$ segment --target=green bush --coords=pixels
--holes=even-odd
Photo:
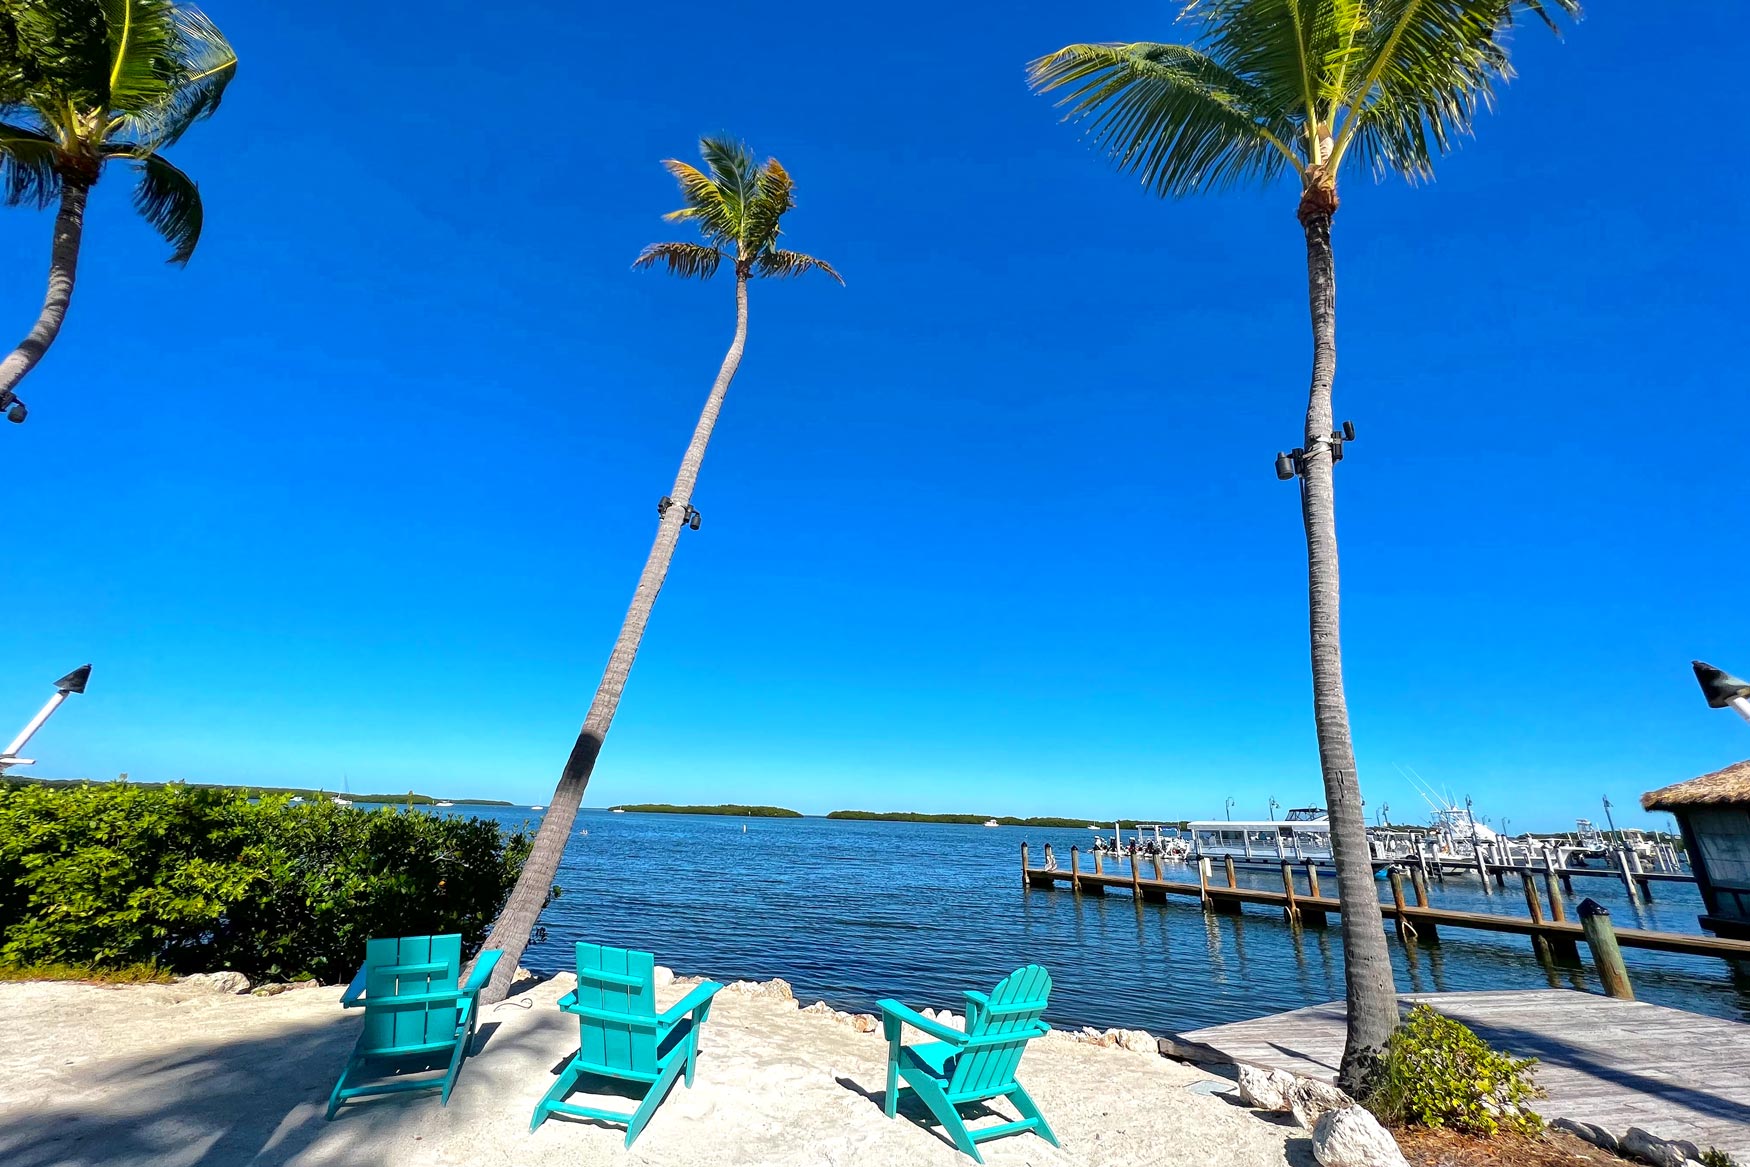
[[[490,821],[344,807],[327,801],[293,804],[281,796],[252,802],[240,791],[178,785],[143,787],[110,782],[57,789],[24,784],[0,785],[0,965],[64,964],[108,968],[149,964],[182,973],[232,968],[255,978],[345,980],[357,969],[367,937],[459,932],[470,950],[478,946],[516,879],[532,841],[523,834],[506,835]]]
[[[1698,1161],[1705,1167],[1739,1167],[1738,1163],[1729,1153],[1711,1147],[1703,1151]]]
[[[1527,1105],[1542,1093],[1530,1079],[1536,1059],[1519,1059],[1494,1050],[1466,1026],[1419,1003],[1389,1041],[1373,1077],[1365,1104],[1386,1125],[1444,1127],[1470,1134],[1488,1136],[1505,1129],[1532,1136],[1541,1131],[1544,1123]]]

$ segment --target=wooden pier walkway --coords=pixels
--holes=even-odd
[[[1324,896],[1315,869],[1302,874],[1284,863],[1282,891],[1239,886],[1231,870],[1225,873],[1225,881],[1205,875],[1196,883],[1171,881],[1159,877],[1142,878],[1138,862],[1116,873],[1082,870],[1073,851],[1071,868],[1027,866],[1024,845],[1022,875],[1026,887],[1069,886],[1078,893],[1119,891],[1142,901],[1165,902],[1173,895],[1200,900],[1208,910],[1233,914],[1248,904],[1276,907],[1291,923],[1321,925],[1341,908],[1337,898]],[[1453,927],[1529,936],[1538,951],[1569,961],[1578,960],[1578,943],[1585,938],[1582,925],[1571,918],[1560,894],[1550,886],[1548,915],[1531,873],[1521,870],[1528,916],[1518,916],[1430,907],[1425,885],[1417,879],[1412,903],[1394,875],[1394,901],[1380,904],[1386,920],[1397,922],[1407,938],[1436,943],[1441,927]],[[1750,962],[1750,941],[1618,927],[1613,934],[1622,947]]]
[[[1420,1000],[1470,1027],[1493,1046],[1523,1057],[1539,1058],[1536,1081],[1549,1095],[1536,1106],[1547,1119],[1562,1117],[1596,1124],[1619,1136],[1634,1125],[1666,1139],[1685,1139],[1750,1161],[1750,1025],[1654,1005],[1565,990],[1409,994],[1399,998],[1404,1008]],[[1209,1047],[1231,1061],[1279,1068],[1302,1075],[1333,1081],[1344,1043],[1345,1008],[1337,1002],[1248,1021],[1201,1029],[1181,1036],[1181,1048],[1197,1060],[1211,1060],[1195,1046]]]

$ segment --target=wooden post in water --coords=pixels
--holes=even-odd
[[[1072,845],[1070,856],[1071,886],[1073,891],[1079,895],[1081,891],[1078,848]]]
[[[1165,878],[1164,864],[1161,855],[1157,853],[1152,858],[1152,862],[1156,880],[1164,882]]]
[[[1429,908],[1428,890],[1425,871],[1420,868],[1411,868],[1411,875],[1412,886],[1418,907]]]
[[[1022,882],[1023,888],[1027,888],[1029,884],[1028,871],[1029,867],[1028,844],[1024,839],[1020,844],[1020,853]]]
[[[1205,913],[1212,909],[1212,902],[1208,889],[1210,874],[1210,862],[1207,856],[1198,859],[1198,866],[1201,901]]]
[[[1052,844],[1048,841],[1044,846],[1044,861],[1045,869],[1050,870],[1056,869],[1056,862]]]
[[[1641,898],[1628,861],[1627,848],[1616,850],[1615,857],[1618,869],[1631,902],[1638,904]]]
[[[1320,883],[1315,860],[1307,859],[1305,863],[1309,891],[1309,895],[1314,898],[1322,898]]]
[[[1396,925],[1400,940],[1407,944],[1412,942],[1416,935],[1416,930],[1406,916],[1406,904],[1401,873],[1392,867],[1387,873],[1394,904],[1397,913]]]
[[[1228,888],[1237,888],[1237,878],[1234,860],[1231,855],[1225,855],[1224,860],[1225,872]]]
[[[1103,853],[1101,849],[1096,847],[1092,853],[1094,874],[1098,875],[1103,873]]]
[[[1535,879],[1528,867],[1520,870],[1523,886],[1523,890],[1531,920],[1536,923],[1542,923],[1544,918]],[[1547,939],[1541,935],[1533,934],[1533,949],[1540,959],[1548,960],[1551,956],[1551,950]]]
[[[1139,904],[1142,899],[1142,891],[1140,879],[1138,844],[1133,841],[1130,847],[1130,869],[1133,897]]]
[[[1577,911],[1604,991],[1608,996],[1628,1000],[1635,998],[1608,909],[1589,897],[1581,901]]]
[[[1296,896],[1292,864],[1284,858],[1281,862],[1281,872],[1286,900],[1284,907],[1285,918],[1291,926],[1298,927],[1301,923]]]
[[[1478,871],[1482,888],[1486,895],[1492,895],[1493,891],[1490,886],[1488,866],[1483,843],[1479,840],[1473,839],[1473,857],[1475,865]]]
[[[1636,882],[1643,897],[1649,902],[1653,901],[1652,882],[1644,878],[1645,868],[1637,852],[1625,846],[1625,851],[1636,877]]]

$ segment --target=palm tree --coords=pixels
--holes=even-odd
[[[13,421],[24,421],[25,410],[14,391],[58,336],[72,296],[89,191],[110,162],[123,162],[135,171],[134,208],[172,245],[171,263],[185,265],[195,250],[202,229],[202,205],[195,182],[161,155],[195,122],[213,114],[236,70],[237,56],[216,26],[197,9],[168,0],[0,0],[0,196],[7,205],[57,206],[46,295],[37,320],[23,341],[0,361],[0,406]]]
[[[672,158],[663,164],[678,181],[685,206],[664,216],[665,220],[692,223],[700,230],[704,242],[673,242],[648,245],[633,263],[636,270],[663,264],[673,276],[708,279],[728,262],[735,275],[736,323],[732,341],[702,410],[670,494],[661,500],[657,534],[604,674],[515,888],[495,923],[487,944],[504,952],[485,994],[488,1002],[502,1000],[550,890],[595,763],[619,703],[658,594],[664,582],[683,526],[699,529],[698,514],[689,504],[710,436],[742,357],[747,329],[748,282],[757,277],[794,277],[815,269],[844,284],[838,273],[824,260],[778,247],[781,217],[794,206],[792,179],[775,158],[758,165],[746,146],[725,138],[704,138],[699,145],[705,170]]]
[[[1339,1080],[1350,1091],[1364,1090],[1368,1073],[1398,1020],[1395,992],[1370,859],[1342,680],[1333,469],[1344,435],[1333,430],[1332,390],[1335,367],[1335,278],[1331,235],[1339,175],[1348,161],[1368,165],[1379,178],[1394,174],[1413,182],[1431,177],[1433,164],[1492,102],[1494,84],[1512,76],[1506,41],[1516,16],[1529,12],[1555,30],[1555,14],[1578,17],[1578,0],[1192,0],[1179,17],[1193,33],[1186,44],[1076,44],[1030,63],[1030,80],[1038,91],[1065,91],[1061,102],[1113,164],[1164,198],[1222,190],[1242,180],[1268,182],[1291,170],[1301,183],[1298,216],[1305,238],[1314,347],[1303,451],[1279,457],[1279,472],[1299,478],[1308,556],[1311,658],[1316,729],[1337,865],[1349,1024]]]

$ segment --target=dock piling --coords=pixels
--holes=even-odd
[[[1615,855],[1617,867],[1631,902],[1637,904],[1641,901],[1640,893],[1629,862],[1627,848],[1616,850]]]
[[[1284,911],[1285,918],[1293,926],[1298,927],[1301,923],[1294,882],[1292,864],[1284,858],[1280,865],[1285,896]]]
[[[1232,855],[1224,855],[1225,874],[1228,888],[1235,888],[1238,886],[1237,881],[1237,876],[1234,859]]]
[[[1029,886],[1029,878],[1028,874],[1029,866],[1028,844],[1024,839],[1020,844],[1020,852],[1022,883],[1023,889]]]
[[[1528,906],[1529,918],[1536,923],[1542,924],[1544,920],[1541,902],[1534,877],[1528,866],[1520,869],[1524,895]],[[1549,960],[1552,954],[1548,941],[1543,935],[1535,933],[1532,936],[1533,949],[1540,959]]]
[[[1627,1000],[1635,998],[1608,909],[1589,897],[1579,904],[1577,911],[1604,992],[1609,996]]]
[[[1412,943],[1417,935],[1416,929],[1407,917],[1402,875],[1397,869],[1391,867],[1387,873],[1396,913],[1396,927],[1401,941],[1407,944]]]
[[[1210,861],[1208,857],[1200,857],[1197,864],[1199,876],[1201,902],[1203,909],[1206,913],[1212,910],[1212,901],[1209,891],[1209,882],[1211,871]]]
[[[1307,859],[1305,863],[1309,893],[1312,898],[1323,898],[1316,864],[1315,860]]]
[[[1413,867],[1410,872],[1413,890],[1418,907],[1425,908],[1429,907],[1428,889],[1425,870],[1420,867]]]
[[[1078,848],[1072,845],[1070,853],[1070,867],[1072,891],[1078,895],[1081,893],[1081,887]]]
[[[1130,871],[1133,896],[1136,902],[1141,903],[1143,896],[1140,880],[1140,859],[1137,842],[1132,841],[1130,848]]]

